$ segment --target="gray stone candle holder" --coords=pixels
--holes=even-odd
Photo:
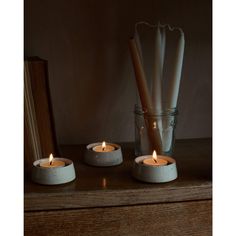
[[[92,144],[87,145],[87,149],[84,158],[84,162],[89,165],[95,166],[106,167],[111,166],[115,166],[120,164],[123,162],[123,158],[121,148],[119,145],[111,143],[107,143],[107,145],[110,145],[114,147],[116,149],[110,152],[97,152],[93,150],[94,147],[103,144],[101,143],[94,143]]]
[[[167,160],[169,164],[162,166],[151,166],[143,164],[143,160],[148,157],[146,156],[139,156],[134,160],[133,171],[133,176],[137,179],[144,182],[153,183],[163,183],[171,181],[176,179],[177,177],[177,171],[176,162],[173,158],[166,156],[161,156],[161,158]]]
[[[60,167],[50,168],[40,167],[40,162],[44,162],[48,160],[48,158],[44,158],[44,159],[37,160],[33,163],[32,176],[32,180],[37,183],[45,185],[55,185],[62,184],[73,181],[76,177],[74,166],[72,161],[68,159],[64,158],[54,158],[54,160],[58,160],[65,162],[65,166],[64,167]]]

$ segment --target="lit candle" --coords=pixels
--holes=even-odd
[[[49,160],[45,162],[41,162],[40,165],[40,167],[51,168],[59,167],[63,167],[65,166],[65,162],[57,160],[54,160],[52,153],[51,155],[50,153]]]
[[[99,145],[92,148],[95,152],[110,152],[115,150],[115,147],[111,145],[106,145],[106,142],[104,141],[103,140],[102,145]]]
[[[151,155],[147,157],[147,158],[143,160],[143,164],[147,165],[156,166],[163,166],[168,164],[169,163],[165,160],[157,156],[156,152],[154,149],[152,156]]]

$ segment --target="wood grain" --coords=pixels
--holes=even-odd
[[[178,179],[172,182],[163,184],[149,184],[137,181],[132,177],[131,172],[134,156],[133,143],[123,144],[122,147],[124,158],[124,163],[116,167],[102,168],[92,167],[85,164],[82,161],[85,149],[85,146],[65,146],[62,148],[63,156],[74,160],[77,178],[74,182],[59,186],[43,186],[32,183],[31,179],[26,177],[25,182],[25,211],[63,209],[70,209],[96,207],[118,206],[157,203],[172,202],[195,200],[203,200],[212,198],[211,139],[196,139],[192,140],[181,140],[177,141],[174,156],[177,162],[178,174]]]
[[[34,152],[31,138],[30,137],[30,133],[29,129],[27,125],[26,117],[24,115],[24,172],[27,173],[31,171],[33,161],[35,160],[34,157]]]
[[[34,212],[25,212],[25,235],[44,236],[76,235],[97,236],[123,235],[136,236],[152,236],[156,235],[161,236],[183,236],[187,235],[196,236],[201,236],[212,235],[211,228],[211,200],[206,201],[184,202],[179,203],[161,204],[124,207],[119,207],[101,208],[58,211]]]
[[[32,93],[33,95],[34,105],[36,116],[37,125],[38,129],[41,147],[42,155],[43,157],[47,157],[51,153],[57,154],[57,148],[55,131],[54,126],[54,122],[52,109],[51,104],[49,84],[48,77],[48,70],[47,61],[41,59],[37,57],[31,57],[26,60],[28,67],[30,76]]]
[[[42,152],[40,143],[40,139],[39,135],[37,122],[35,108],[33,96],[31,83],[31,79],[29,71],[29,66],[27,61],[25,62],[24,63],[24,156],[25,172],[26,172],[31,168],[32,164],[32,162],[42,157]]]

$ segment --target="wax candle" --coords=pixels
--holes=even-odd
[[[171,181],[177,178],[177,172],[176,163],[174,159],[170,157],[166,156],[157,156],[157,163],[154,161],[152,156],[151,155],[148,155],[144,156],[139,156],[135,158],[132,172],[134,177],[142,181],[152,183],[162,183]],[[155,155],[153,152],[153,156],[155,157]],[[166,161],[165,163],[163,162]]]
[[[152,157],[151,155],[147,157],[147,158],[143,160],[143,164],[153,166],[160,166],[167,165],[168,163],[167,161],[161,158],[156,155],[156,151],[154,150]]]
[[[148,139],[148,136],[147,131],[144,126],[141,126],[140,131],[139,129],[140,141],[140,151],[142,154],[147,153],[149,153],[152,148],[150,147],[150,143]]]
[[[177,105],[178,96],[180,83],[182,70],[183,60],[184,55],[185,41],[184,34],[182,30],[180,30],[180,35],[177,43],[177,47],[176,52],[174,66],[172,74],[172,78],[171,78],[169,87],[167,95],[167,108],[175,108]]]
[[[121,164],[123,160],[121,149],[122,148],[118,145],[113,143],[107,143],[106,145],[105,140],[103,143],[97,142],[99,143],[93,143],[86,146],[87,150],[84,156],[84,162],[87,164],[94,166],[113,166]]]
[[[52,160],[54,159],[52,154],[50,154],[49,159],[49,160],[45,162],[41,162],[40,165],[40,167],[50,168],[63,167],[65,166],[65,162],[58,160]]]
[[[151,124],[153,119],[152,118],[152,107],[152,103],[151,98],[149,94],[145,73],[140,56],[138,52],[136,43],[134,39],[130,39],[129,41],[129,45],[131,56],[133,63],[136,81],[142,106],[143,111],[145,111],[144,116],[145,114],[145,119],[146,125],[148,128],[148,133],[149,139],[151,143],[152,148],[158,150],[160,154],[162,151],[162,147],[160,134],[158,128],[157,130],[153,130],[149,124]]]
[[[155,114],[156,114],[162,110],[162,100],[161,89],[162,85],[161,81],[162,73],[162,37],[160,27],[158,26],[155,39],[154,56],[154,62],[153,75],[152,94],[153,110],[154,108]]]
[[[136,43],[138,52],[140,56],[141,61],[143,62],[142,48],[139,35],[136,29],[134,36],[134,39]]]
[[[180,35],[178,39],[176,53],[173,71],[172,74],[172,78],[171,78],[169,87],[167,93],[167,108],[176,108],[178,99],[179,90],[181,78],[182,69],[183,61],[184,54],[185,42],[184,34],[182,30],[180,30]],[[171,148],[172,140],[173,137],[171,132],[166,131],[163,138],[164,141],[163,150],[168,152]]]
[[[162,28],[161,35],[162,35],[161,42],[162,47],[161,50],[161,61],[162,75],[162,79],[163,77],[164,63],[165,55],[166,39],[166,32],[165,28]]]
[[[97,152],[110,152],[115,150],[115,147],[111,145],[107,145],[105,141],[104,142],[103,140],[102,145],[100,145],[93,147],[93,150]]]

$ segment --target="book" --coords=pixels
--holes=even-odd
[[[30,164],[31,166],[33,161],[39,159],[49,157],[50,153],[56,155],[60,154],[58,152],[54,123],[51,101],[48,77],[48,68],[47,61],[36,57],[25,59],[24,68],[24,110],[25,114],[24,119],[24,139],[25,143],[24,148],[25,162],[25,167],[28,168]]]

